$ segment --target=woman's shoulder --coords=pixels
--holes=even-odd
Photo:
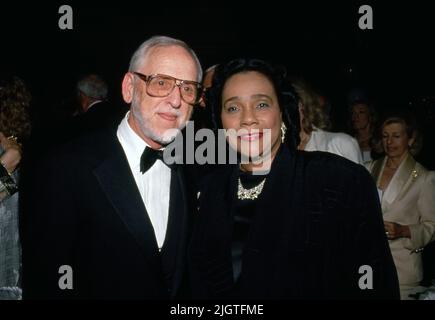
[[[430,175],[435,174],[435,171],[431,171],[429,170],[423,165],[417,161],[415,161],[415,170],[416,170],[426,175]]]
[[[322,152],[307,152],[301,155],[304,159],[303,178],[304,184],[308,190],[318,190],[318,192],[330,192],[343,195],[343,197],[349,196],[349,199],[354,197],[356,193],[360,192],[368,188],[374,187],[374,182],[369,172],[361,165],[353,162],[343,157],[334,154]]]
[[[416,161],[413,174],[419,175],[423,177],[426,182],[430,183],[435,185],[435,171],[428,170],[427,168],[418,162]]]
[[[365,170],[363,166],[352,161],[346,158],[333,153],[327,152],[316,151],[312,152],[305,152],[301,151],[303,152],[298,152],[298,157],[300,157],[305,164],[305,166],[308,170],[312,170],[320,172],[328,172],[334,174],[344,175],[349,174],[347,175],[353,174],[361,171],[361,169]]]
[[[343,132],[328,132],[328,139],[331,144],[342,146],[346,147],[347,146],[354,148],[358,147],[358,143],[356,139],[353,137]]]
[[[384,162],[384,157],[382,157],[380,158],[368,161],[365,162],[364,165],[365,166],[367,170],[371,172],[374,167],[378,165],[382,165],[383,160]]]
[[[316,140],[321,142],[317,143],[320,147],[319,150],[326,151],[337,154],[346,158],[356,163],[362,163],[362,159],[361,154],[358,143],[354,138],[347,134],[342,132],[336,132],[320,131],[316,133]],[[321,147],[323,144],[323,148]]]

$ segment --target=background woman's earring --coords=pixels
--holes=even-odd
[[[284,122],[282,122],[281,127],[281,140],[283,144],[285,140],[285,136],[287,129],[287,128]]]

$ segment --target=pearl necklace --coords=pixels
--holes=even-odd
[[[264,179],[261,183],[254,187],[250,189],[245,189],[242,185],[240,177],[238,180],[238,190],[237,195],[239,200],[248,200],[246,199],[253,200],[259,198],[257,197],[261,194],[266,179]]]

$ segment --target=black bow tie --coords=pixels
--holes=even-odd
[[[169,165],[164,162],[163,159],[163,152],[162,150],[158,150],[147,147],[146,147],[141,157],[140,162],[140,171],[142,174],[149,170],[158,159],[160,160],[171,168],[173,168],[173,165]]]

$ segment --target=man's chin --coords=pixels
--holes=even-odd
[[[159,134],[156,140],[160,143],[164,145],[166,145],[174,141],[177,135],[179,134],[180,130],[176,128],[170,128],[163,133]]]
[[[173,137],[165,137],[161,139],[161,144],[163,145],[167,145],[171,143],[175,140],[175,136],[171,136]]]

